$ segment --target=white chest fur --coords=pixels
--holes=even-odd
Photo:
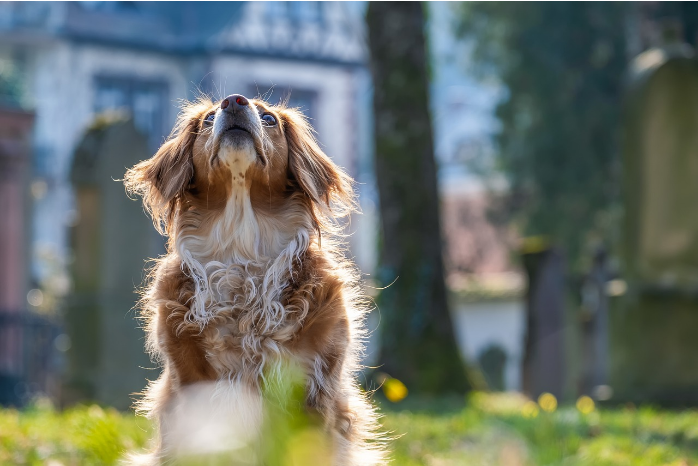
[[[184,272],[193,280],[195,291],[184,319],[201,327],[210,361],[214,361],[218,372],[232,377],[242,373],[262,375],[271,356],[284,354],[284,343],[288,342],[299,329],[308,309],[289,308],[283,304],[284,292],[291,283],[294,267],[298,266],[310,242],[310,221],[303,212],[286,212],[282,218],[266,218],[255,213],[243,180],[236,180],[232,194],[223,213],[205,236],[194,222],[181,231],[175,244],[181,259]]]

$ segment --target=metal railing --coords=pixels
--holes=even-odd
[[[0,405],[22,406],[39,396],[54,397],[57,392],[60,358],[59,352],[56,347],[56,338],[63,333],[56,320],[25,311],[0,310]]]

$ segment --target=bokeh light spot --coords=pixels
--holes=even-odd
[[[44,298],[43,293],[40,289],[31,289],[27,294],[27,300],[29,304],[35,307],[42,306]]]
[[[527,401],[523,406],[521,410],[522,417],[529,419],[536,418],[539,413],[539,408],[536,403],[532,401]]]
[[[587,415],[595,410],[595,404],[593,400],[588,396],[582,396],[577,400],[576,405],[577,408],[582,414]]]
[[[556,397],[549,393],[544,393],[539,396],[538,401],[540,408],[544,411],[549,413],[554,412],[557,408],[558,403]]]

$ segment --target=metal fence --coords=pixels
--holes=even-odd
[[[52,319],[25,311],[0,311],[0,405],[22,406],[38,396],[56,397],[57,393],[60,358],[56,343],[60,345],[61,337],[65,338],[58,323]]]

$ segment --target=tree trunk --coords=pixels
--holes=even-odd
[[[429,393],[464,392],[472,387],[456,344],[448,307],[443,265],[436,168],[429,108],[427,57],[424,32],[425,24],[423,4],[415,2],[370,2],[367,15],[374,93],[375,169],[380,199],[382,235],[378,278],[386,288],[378,299],[382,327],[381,352],[382,370],[401,380],[414,392]]]

